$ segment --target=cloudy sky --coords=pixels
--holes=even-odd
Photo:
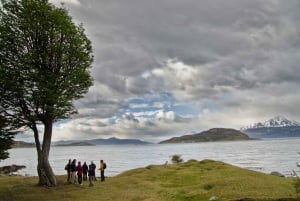
[[[71,119],[56,123],[52,140],[107,138],[111,137],[134,138],[155,142],[176,136],[202,131],[214,127],[239,128],[246,125],[281,115],[293,120],[300,121],[300,89],[300,0],[276,0],[129,0],[64,0],[64,6],[77,24],[82,23],[93,45],[95,59],[91,72],[94,79],[94,84],[84,98],[75,102],[79,114]],[[55,5],[60,6],[61,0],[51,0]]]

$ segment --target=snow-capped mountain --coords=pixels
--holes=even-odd
[[[241,128],[241,130],[244,130],[258,128],[262,128],[279,127],[283,127],[296,126],[300,126],[300,123],[293,120],[289,120],[286,118],[282,116],[277,116],[275,117],[270,119],[262,123],[261,122],[255,123],[251,125],[246,126]]]
[[[250,136],[250,137],[255,138],[268,138],[289,137],[300,137],[300,123],[293,120],[289,120],[286,118],[281,116],[277,116],[262,123],[260,122],[249,125],[241,128],[242,131]]]

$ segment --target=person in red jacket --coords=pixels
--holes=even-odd
[[[81,163],[79,160],[77,167],[77,171],[78,181],[79,185],[82,185],[82,179],[83,173],[83,169],[81,165]]]

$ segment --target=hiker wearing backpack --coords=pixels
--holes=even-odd
[[[100,168],[99,168],[101,176],[101,182],[105,181],[104,171],[106,168],[106,163],[102,160],[100,160]]]

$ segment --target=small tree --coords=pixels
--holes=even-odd
[[[61,119],[67,118],[76,111],[73,105],[73,101],[82,97],[87,91],[92,84],[92,79],[88,70],[90,67],[93,59],[91,43],[84,33],[84,27],[75,25],[68,13],[64,8],[57,8],[46,0],[1,0],[2,6],[0,14],[0,106],[3,110],[5,119],[12,119],[17,122],[18,128],[26,127],[32,130],[35,141],[38,159],[37,169],[39,178],[39,185],[56,186],[56,179],[48,160],[49,156],[52,134],[53,123]],[[40,141],[40,134],[38,128],[39,123],[45,128],[42,135],[43,141]]]
[[[171,158],[172,163],[179,163],[183,162],[183,160],[180,155],[173,155]]]

